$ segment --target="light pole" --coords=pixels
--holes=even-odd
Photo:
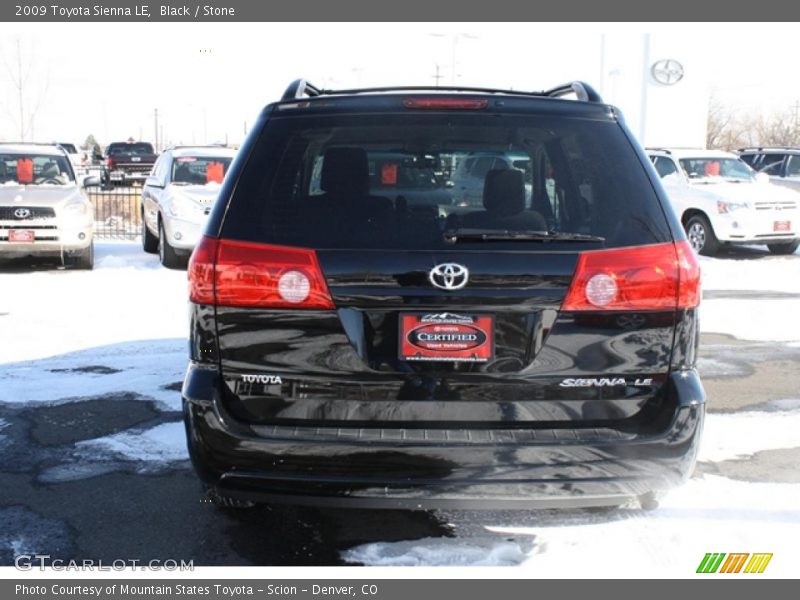
[[[469,39],[474,40],[479,39],[479,36],[464,32],[451,34],[437,33],[430,33],[429,35],[433,37],[442,38],[451,37],[452,41],[451,56],[451,85],[455,86],[457,77],[461,76],[456,73],[457,61],[457,55],[458,43],[460,39]]]

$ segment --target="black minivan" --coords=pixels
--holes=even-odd
[[[226,506],[263,502],[384,508],[616,506],[637,500],[644,506],[692,473],[704,417],[706,397],[695,369],[700,285],[699,266],[650,163],[613,106],[606,105],[591,87],[578,81],[540,93],[474,88],[382,88],[328,91],[298,79],[278,102],[266,106],[227,174],[204,237],[190,260],[191,357],[182,392],[190,456],[212,499]],[[524,170],[498,160],[484,175],[482,205],[458,202],[451,177],[465,156],[524,156]]]

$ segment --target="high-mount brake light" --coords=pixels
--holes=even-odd
[[[485,109],[488,105],[488,99],[478,99],[446,97],[422,97],[418,98],[407,98],[403,100],[404,107],[409,109],[456,110],[476,110]]]
[[[687,241],[638,247],[583,252],[579,258],[570,288],[562,305],[561,311],[631,311],[683,309],[697,307],[700,302],[700,269],[695,255]]]
[[[192,255],[188,269],[191,302],[237,307],[324,309],[335,308],[314,250],[279,246],[204,237]]]

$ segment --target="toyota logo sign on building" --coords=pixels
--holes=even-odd
[[[651,68],[651,73],[654,80],[663,85],[673,85],[681,81],[684,75],[684,69],[681,63],[673,59],[663,59],[654,63]]]

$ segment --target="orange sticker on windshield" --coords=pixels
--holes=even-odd
[[[206,182],[209,183],[211,182],[220,183],[223,181],[224,175],[224,167],[223,163],[219,162],[208,162],[206,168]]]
[[[16,160],[17,176],[17,181],[20,183],[33,183],[33,160],[30,158],[20,158]]]
[[[397,163],[386,163],[382,165],[381,174],[381,185],[397,185],[398,167]]]

